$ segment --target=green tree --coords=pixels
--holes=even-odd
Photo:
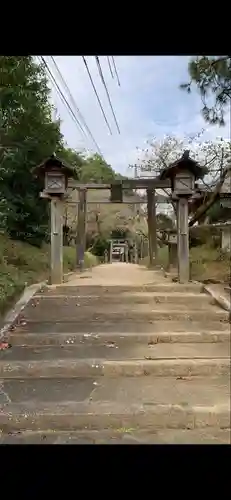
[[[95,238],[91,247],[91,252],[95,255],[99,257],[103,257],[105,250],[109,250],[109,246],[110,246],[109,240],[103,237],[104,236],[97,235]]]
[[[62,142],[62,136],[60,132],[60,123],[52,121],[52,107],[49,102],[49,90],[43,68],[35,62],[32,56],[0,56],[0,181],[1,199],[0,208],[1,226],[5,227],[11,237],[27,241],[34,244],[40,245],[46,234],[48,222],[48,207],[46,201],[39,199],[39,193],[42,187],[41,182],[35,179],[32,170],[37,165],[45,158],[49,156],[59,148]]]
[[[86,157],[82,167],[81,172],[80,180],[83,182],[102,183],[106,183],[112,181],[116,178],[116,174],[110,165],[98,154],[91,155],[93,156]]]
[[[192,84],[196,85],[200,93],[203,105],[202,111],[205,121],[213,124],[217,123],[221,125],[225,125],[224,115],[230,105],[231,93],[231,56],[219,56],[214,57],[208,56],[198,56],[190,61],[188,68],[190,79],[188,83],[181,84],[181,88],[187,90],[190,94],[191,90]],[[209,106],[209,101],[212,97],[213,104]]]
[[[87,200],[95,203],[88,204],[87,215],[87,231],[86,238],[88,247],[92,247],[96,237],[100,240],[105,241],[110,237],[111,230],[116,227],[128,227],[128,219],[131,219],[133,215],[133,208],[130,208],[126,205],[100,205],[100,199],[104,198],[105,192],[98,190],[89,190],[87,196]],[[115,180],[127,179],[120,174],[116,173],[108,163],[101,156],[97,154],[86,157],[80,153],[72,149],[66,147],[62,145],[57,154],[67,163],[76,169],[78,176],[78,181],[84,183],[102,183],[109,184]],[[64,238],[65,244],[71,244],[73,237],[76,233],[76,206],[72,205],[67,205],[64,214]],[[75,202],[78,198],[75,190],[70,190],[69,195],[69,201]],[[124,194],[133,194],[131,190],[124,190]],[[106,197],[108,196],[109,192],[107,192]]]
[[[76,179],[80,180],[82,174],[82,170],[85,164],[86,163],[83,155],[79,152],[62,144],[61,145],[57,150],[57,154],[59,158],[63,160],[66,164],[71,166],[72,167],[73,167],[76,172]]]

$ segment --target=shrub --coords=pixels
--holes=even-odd
[[[13,241],[4,235],[0,234],[0,313],[3,313],[22,292],[25,286],[48,279],[50,266],[49,261],[49,252],[50,250],[48,245],[43,245],[40,249],[26,243],[18,241]],[[74,247],[64,247],[64,272],[73,271],[76,266],[76,251]],[[98,264],[97,257],[86,251],[85,258],[85,266],[89,268]]]

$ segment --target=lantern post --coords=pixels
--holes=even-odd
[[[172,229],[173,230],[166,230],[167,234],[168,254],[168,270],[171,270],[172,266],[173,268],[177,267],[177,234],[176,230]]]
[[[40,193],[40,197],[50,200],[50,275],[49,284],[61,284],[63,281],[63,215],[64,201],[69,177],[73,177],[74,173],[73,169],[65,164],[53,154],[42,163],[34,169],[34,173],[39,177],[44,178],[44,190]]]
[[[181,158],[162,171],[160,178],[163,180],[169,178],[171,179],[172,195],[172,199],[177,202],[177,249],[178,271],[178,278],[180,283],[185,283],[189,281],[190,277],[189,245],[188,207],[188,199],[193,195],[195,188],[195,180],[204,175],[205,171],[198,163],[189,157],[189,152],[188,150],[183,153]]]

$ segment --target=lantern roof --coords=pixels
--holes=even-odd
[[[160,179],[163,180],[170,178],[171,179],[175,177],[178,172],[190,171],[195,177],[197,179],[202,177],[206,174],[207,170],[199,165],[200,164],[191,158],[189,156],[190,150],[185,150],[181,158],[172,163],[167,167],[162,170],[160,174]]]
[[[54,154],[52,154],[52,155],[44,160],[40,165],[36,166],[33,170],[34,173],[40,176],[45,176],[46,171],[47,172],[59,172],[61,173],[67,177],[75,177],[76,173],[74,168],[70,166],[65,163],[59,158]]]

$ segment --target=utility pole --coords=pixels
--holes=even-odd
[[[134,167],[134,177],[135,179],[138,178],[138,167],[136,164]],[[135,212],[135,217],[137,214],[137,204],[134,204]],[[137,190],[135,190],[135,196],[137,196]]]
[[[134,178],[137,179],[139,177],[138,172],[138,165],[136,164],[130,167],[134,169]],[[134,216],[138,215],[137,214],[137,204],[134,204],[134,210],[133,208]],[[137,190],[134,190],[135,194],[136,196],[137,194]]]

